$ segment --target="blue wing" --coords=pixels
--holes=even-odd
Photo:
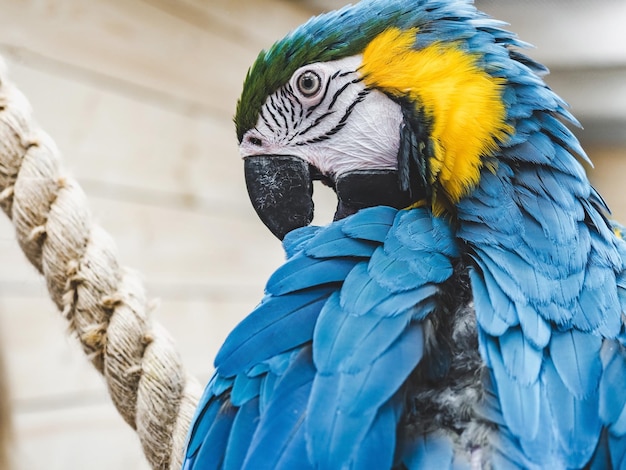
[[[230,335],[216,358],[216,374],[205,391],[190,433],[185,468],[263,469],[298,468],[391,468],[396,457],[396,432],[403,405],[402,386],[425,354],[422,320],[435,308],[439,287],[453,274],[453,261],[458,255],[452,232],[445,220],[435,218],[424,208],[399,211],[386,207],[370,208],[323,228],[295,230],[284,239],[289,259],[268,281],[266,298]]]

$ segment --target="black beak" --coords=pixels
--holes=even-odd
[[[367,207],[385,205],[400,209],[410,205],[424,196],[401,188],[397,170],[381,170],[373,169],[352,171],[335,178],[322,175],[319,171],[298,157],[281,155],[260,155],[245,158],[244,166],[247,189],[253,206],[263,222],[275,236],[282,240],[290,230],[309,225],[313,218],[313,180],[321,179],[335,190],[338,198],[338,204],[334,219],[339,220]]]
[[[308,225],[313,220],[313,184],[309,164],[294,156],[272,155],[259,155],[245,158],[244,168],[246,184],[252,204],[259,217],[275,236],[282,240],[287,233],[294,229]]]

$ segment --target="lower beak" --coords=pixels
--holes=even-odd
[[[259,217],[275,236],[282,240],[287,233],[296,228],[302,227],[310,224],[313,218],[313,185],[309,164],[296,156],[274,155],[259,155],[245,158],[244,167],[247,190],[253,206]]]

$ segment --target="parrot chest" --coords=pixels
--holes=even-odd
[[[486,446],[488,436],[494,425],[482,419],[478,411],[483,395],[483,375],[485,371],[484,364],[479,354],[476,321],[468,275],[465,268],[460,267],[444,289],[442,307],[429,318],[426,333],[427,354],[408,380],[406,396],[406,412],[403,420],[404,430],[409,436],[426,435],[435,432],[443,432],[451,437],[453,441],[468,451]]]

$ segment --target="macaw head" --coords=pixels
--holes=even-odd
[[[453,212],[455,204],[477,187],[482,169],[496,167],[498,150],[516,132],[506,93],[511,81],[527,76],[536,78],[537,65],[512,48],[523,45],[514,35],[499,28],[502,24],[477,11],[468,0],[364,0],[353,6],[315,17],[260,54],[247,75],[236,112],[235,121],[250,196],[257,213],[274,234],[282,239],[289,230],[309,224],[313,217],[312,180],[320,179],[335,190],[338,200],[336,220],[367,206],[386,205],[400,208],[427,203],[437,215]]]

